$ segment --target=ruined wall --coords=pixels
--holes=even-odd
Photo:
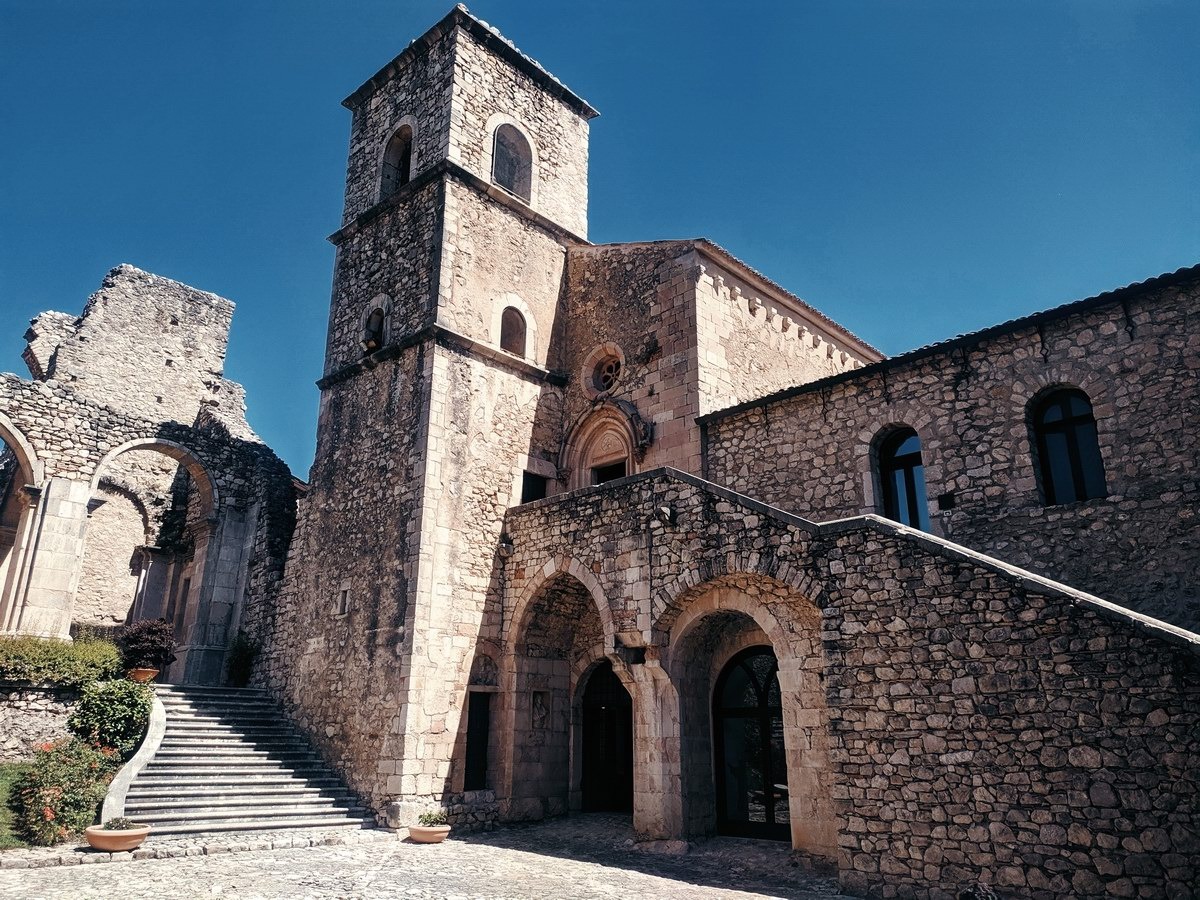
[[[449,157],[487,182],[491,182],[491,155],[495,129],[504,122],[516,123],[532,144],[535,165],[530,207],[582,238],[587,236],[588,120],[528,75],[484,47],[474,29],[457,29],[456,36],[452,129],[450,135]]]
[[[187,520],[208,519],[210,564],[193,586],[194,602],[178,635],[189,679],[220,681],[224,650],[241,611],[272,604],[294,516],[294,495],[288,469],[254,434],[245,420],[244,392],[221,374],[231,303],[126,265],[113,270],[78,320],[50,315],[51,328],[34,323],[26,356],[38,382],[0,375],[0,428],[33,485],[18,508],[7,505],[4,539],[14,542],[0,573],[0,628],[7,632],[65,637],[77,611],[82,619],[123,619],[133,595],[126,596],[133,548],[150,538],[165,541],[181,532]],[[194,492],[189,497],[176,476],[182,463],[192,471]],[[112,529],[108,520],[126,502],[138,510]],[[107,499],[90,522],[87,515],[93,500]]]
[[[67,327],[62,313],[45,313],[32,321],[26,357],[35,378],[66,385],[78,396],[88,398],[116,410],[154,420],[171,420],[191,425],[202,406],[239,401],[241,396],[227,398],[222,374],[234,304],[228,300],[124,264],[110,271],[98,291],[88,299],[81,316]]]
[[[1069,308],[1050,319],[1012,327],[946,349],[899,359],[881,371],[868,370],[708,421],[709,478],[820,521],[879,509],[871,444],[885,427],[901,424],[916,428],[921,438],[930,514],[934,532],[1131,607],[1194,629],[1200,624],[1200,597],[1191,578],[1200,544],[1196,511],[1200,502],[1195,411],[1200,410],[1200,336],[1196,314],[1200,280],[1194,275],[1123,290],[1109,301]],[[1109,496],[1051,508],[1042,505],[1031,453],[1027,406],[1046,387],[1079,386],[1093,401]],[[939,509],[941,495],[952,495],[953,509]]]
[[[834,851],[844,889],[867,896],[949,897],[978,879],[1030,897],[1186,896],[1200,839],[1200,791],[1187,774],[1200,764],[1200,648],[1193,635],[1136,616],[958,547],[875,519],[816,526],[685,476],[649,472],[640,477],[514,509],[506,522],[515,550],[506,563],[506,621],[519,628],[521,610],[547,571],[566,562],[595,581],[592,593],[606,598],[615,632],[646,643],[646,676],[666,659],[674,673],[676,630],[718,586],[725,599],[706,608],[751,616],[764,628],[779,658],[786,696],[817,686],[829,713],[785,711],[792,802],[802,803],[827,784],[836,823]],[[634,693],[636,721],[666,722],[659,758],[671,759],[671,691]],[[671,812],[671,773],[649,773],[643,765],[638,789]],[[829,737],[826,769],[806,770],[823,727]]]

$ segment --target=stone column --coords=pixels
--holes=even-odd
[[[209,524],[209,528],[197,530],[193,563],[194,580],[186,612],[185,633],[179,637],[183,644],[181,677],[184,683],[201,684],[218,684],[223,681],[226,650],[238,624],[249,553],[252,549],[255,520],[254,511],[227,504]]]
[[[19,558],[10,563],[9,580],[12,586],[5,630],[15,633],[69,639],[74,594],[77,587],[87,521],[90,485],[86,482],[56,477],[49,479],[27,518],[28,527],[24,535],[18,537],[18,545],[25,544]]]
[[[633,699],[634,733],[634,830],[640,840],[671,840],[683,838],[682,787],[680,756],[679,700],[677,690],[657,660],[649,660],[644,663],[622,666],[619,673]]]
[[[837,819],[832,805],[827,714],[819,674],[814,668],[805,669],[805,658],[792,657],[778,659],[778,677],[783,703],[782,709],[792,843],[794,849],[837,860]]]
[[[167,614],[167,604],[171,555],[159,547],[147,545],[139,549],[140,574],[138,588],[131,618],[135,620],[165,618]]]

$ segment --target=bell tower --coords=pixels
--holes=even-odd
[[[484,657],[498,658],[491,591],[505,511],[518,501],[525,472],[552,474],[562,415],[561,380],[548,365],[569,247],[586,242],[588,122],[597,112],[485,23],[459,5],[344,101],[353,114],[342,226],[330,239],[337,248],[315,460],[298,518],[285,589],[286,619],[300,627],[279,690],[300,722],[374,809],[420,810],[462,789],[467,673]]]

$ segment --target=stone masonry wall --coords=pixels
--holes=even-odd
[[[68,736],[66,723],[79,696],[77,691],[24,684],[0,683],[0,762],[8,763],[29,760],[38,745]]]
[[[482,197],[476,189],[449,178],[445,186],[444,236],[441,248],[443,272],[437,311],[437,322],[465,336],[498,349],[500,344],[499,324],[504,307],[515,306],[526,319],[527,349],[524,359],[540,367],[546,368],[552,335],[556,327],[565,265],[565,250],[560,240],[510,209]]]
[[[788,387],[807,383],[856,368],[880,358],[859,342],[788,297],[734,271],[734,267],[698,252],[687,261],[696,268],[696,331],[700,414],[708,413]]]
[[[461,28],[456,31],[455,72],[449,158],[490,183],[492,144],[495,129],[504,122],[515,123],[531,142],[535,159],[531,207],[577,236],[587,238],[588,121],[523,72],[488,51],[474,34]]]
[[[723,606],[755,617],[772,640],[783,672],[794,666],[794,642],[807,633],[816,640],[820,662],[804,657],[803,677],[819,679],[828,707],[828,780],[837,824],[837,858],[843,887],[861,895],[949,898],[975,880],[1034,898],[1187,896],[1200,840],[1200,790],[1187,774],[1200,764],[1200,646],[1193,635],[1136,616],[953,545],[872,517],[818,526],[682,475],[653,472],[511,510],[506,527],[515,549],[505,564],[508,623],[519,623],[531,589],[556,566],[587,574],[593,595],[605,598],[614,632],[647,642],[647,672],[672,653],[673,626],[709,595],[708,584],[738,584]],[[803,771],[805,754],[794,747],[816,722],[790,737],[788,764],[794,804],[804,799],[792,778]],[[819,610],[817,633],[805,610]],[[658,711],[648,721],[670,720],[669,711]],[[672,788],[658,795],[669,805]]]
[[[1134,608],[1194,629],[1200,625],[1200,597],[1191,577],[1199,544],[1200,467],[1195,449],[1200,407],[1200,329],[1196,328],[1200,279],[1193,275],[1181,280],[1159,280],[1112,294],[1110,300],[1070,308],[1051,320],[1021,324],[942,350],[919,354],[772,399],[707,421],[707,477],[813,519],[824,520],[878,510],[872,443],[889,425],[909,425],[920,433],[933,532]],[[1027,411],[1032,398],[1059,384],[1082,388],[1093,401],[1108,488],[1107,498],[1051,507],[1043,506],[1034,471]],[[940,495],[953,495],[953,509],[939,510]]]
[[[362,343],[365,318],[376,305],[380,296],[387,298],[390,309],[386,322],[386,344],[394,344],[432,323],[436,301],[438,248],[441,240],[442,225],[440,212],[444,188],[438,179],[415,186],[404,196],[404,202],[390,204],[370,226],[354,230],[339,242],[334,271],[334,287],[329,320],[325,366],[326,376],[365,358]]]
[[[432,42],[424,52],[406,57],[406,62],[392,72],[389,80],[370,96],[350,104],[353,114],[349,147],[343,224],[349,223],[378,202],[382,163],[387,143],[401,124],[410,123],[414,131],[412,174],[418,176],[446,157],[450,131],[451,103],[451,78],[455,67],[453,37],[444,36]]]
[[[412,636],[410,619],[416,569],[426,432],[423,421],[429,402],[429,351],[422,345],[324,390],[317,454],[300,510],[278,604],[254,628],[266,639],[256,677],[277,697],[354,789],[380,809],[397,786],[387,780],[404,751],[404,721],[409,680]],[[347,610],[340,612],[340,593],[347,591]]]

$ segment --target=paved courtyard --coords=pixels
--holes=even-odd
[[[112,897],[341,898],[602,898],[625,897],[682,898],[739,898],[758,896],[824,899],[838,896],[835,880],[804,874],[784,845],[724,838],[707,842],[683,857],[643,852],[630,847],[628,820],[617,816],[591,815],[508,829],[423,847],[380,832],[348,833],[345,845],[256,851],[0,871],[0,897],[108,900]]]

